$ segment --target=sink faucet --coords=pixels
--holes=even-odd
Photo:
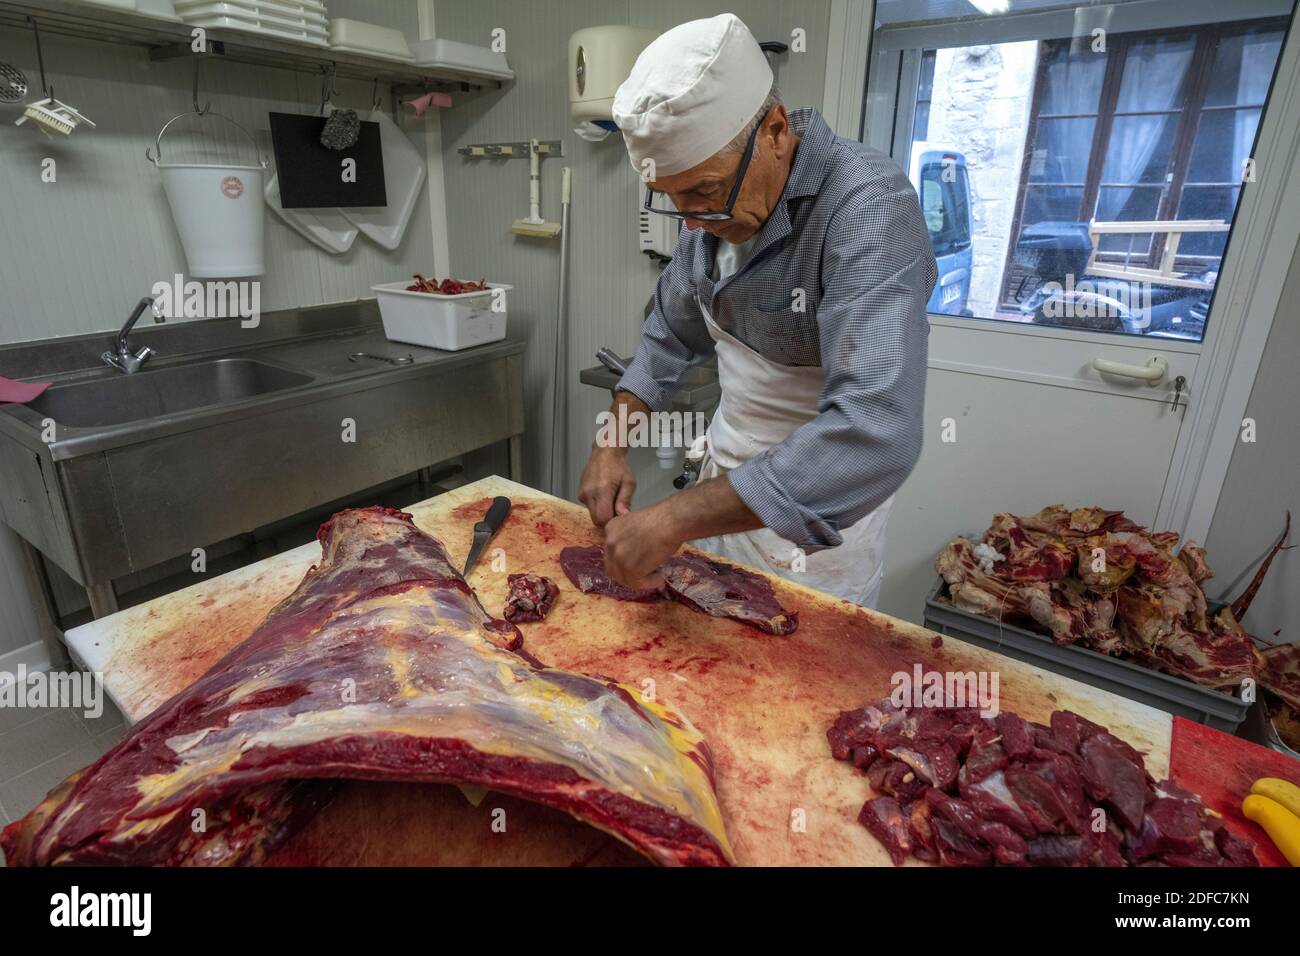
[[[155,323],[164,323],[165,318],[153,296],[145,296],[138,303],[118,333],[114,349],[103,352],[101,358],[107,364],[126,374],[132,374],[140,370],[156,352],[146,345],[134,354],[130,349],[128,339],[129,333],[146,309],[150,309]]]

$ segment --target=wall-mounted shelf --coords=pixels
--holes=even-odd
[[[502,80],[457,67],[427,67],[380,57],[316,47],[235,30],[207,28],[208,54],[228,61],[315,74],[334,70],[336,77],[380,82],[393,88],[396,94],[439,91],[452,92],[501,87]],[[101,8],[60,0],[18,2],[0,0],[0,26],[31,29],[26,17],[35,17],[43,36],[64,36],[146,47],[154,60],[190,55],[192,25],[151,17],[137,10]]]

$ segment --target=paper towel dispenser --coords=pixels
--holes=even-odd
[[[572,34],[569,41],[569,97],[572,117],[576,122],[595,125],[608,132],[616,129],[611,117],[612,100],[618,87],[628,76],[640,52],[658,35],[657,31],[617,25],[583,28]]]

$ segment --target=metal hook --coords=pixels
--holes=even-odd
[[[35,42],[42,88],[44,93],[48,98],[53,99],[54,95],[53,87],[47,83],[46,75],[43,60],[43,56],[38,25],[34,17],[28,15],[26,18],[30,24],[34,32]]]
[[[372,108],[377,109],[381,109],[383,105],[383,100],[378,91],[378,79],[377,75],[373,80],[372,87]]]
[[[200,107],[198,98],[200,67],[200,56],[196,54],[194,61],[194,66],[192,92],[192,101],[193,111],[200,116],[206,115],[209,111],[211,105],[210,100]]]
[[[336,64],[331,62],[328,70],[322,68],[323,78],[321,101],[319,112],[323,116],[325,106],[330,103],[333,96],[338,95],[339,92],[335,84],[335,78]]]

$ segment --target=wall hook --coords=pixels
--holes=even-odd
[[[28,15],[26,19],[33,29],[41,81],[42,89],[46,97],[54,99],[54,91],[52,86],[48,84],[45,71],[42,48],[37,21],[34,17]]]
[[[332,62],[327,70],[321,68],[324,76],[323,82],[320,108],[319,112],[323,116],[325,108],[338,93],[335,83],[335,78],[336,64]]]
[[[192,95],[192,106],[195,113],[201,116],[208,114],[211,105],[209,101],[200,106],[199,99],[200,55],[195,54],[193,74]]]

